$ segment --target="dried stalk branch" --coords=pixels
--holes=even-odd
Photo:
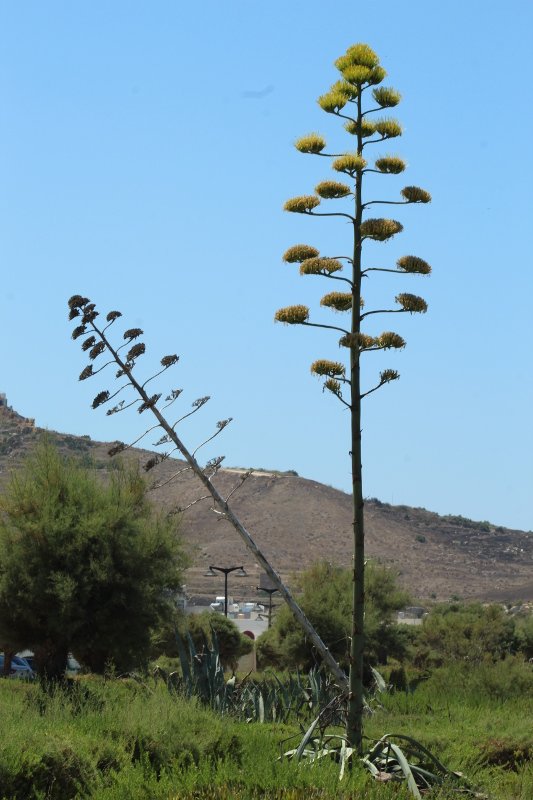
[[[214,510],[230,523],[239,535],[248,549],[267,574],[286,602],[327,666],[343,689],[347,688],[347,677],[302,610],[287,587],[228,503],[213,484],[206,470],[214,466],[216,472],[220,466],[221,459],[202,468],[193,453],[189,451],[175,430],[178,423],[170,424],[163,415],[157,405],[160,395],[149,396],[146,392],[143,384],[139,383],[133,373],[135,359],[144,353],[144,346],[140,344],[132,346],[124,361],[105,333],[95,322],[98,312],[88,299],[76,294],[69,300],[70,318],[82,316],[82,327],[90,329],[104,345],[119,368],[119,374],[126,375],[136,393],[142,402],[139,411],[149,410],[155,417],[160,427],[169,437],[214,501]],[[196,411],[207,402],[207,398],[201,398],[194,404],[194,411],[182,417],[180,421]],[[132,341],[133,336],[127,336],[133,332],[128,330],[124,336]],[[92,368],[83,378],[91,377]],[[99,404],[105,404],[104,398]],[[138,335],[137,330],[131,329]]]

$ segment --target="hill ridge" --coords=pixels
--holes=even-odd
[[[508,602],[533,600],[533,534],[454,515],[442,516],[425,509],[385,503],[375,498],[365,500],[368,557],[377,559],[397,572],[401,583],[419,600],[446,600],[453,596],[469,599]],[[278,572],[287,579],[315,561],[324,559],[347,566],[351,564],[351,497],[342,491],[294,473],[255,468],[232,499],[232,506]],[[194,562],[187,574],[187,592],[203,600],[221,593],[217,580],[204,576],[209,564],[221,565],[244,564],[249,577],[231,580],[231,594],[240,598],[255,596],[259,580],[259,568],[233,529],[209,510],[209,503],[194,504],[183,516],[182,531]],[[19,466],[45,431],[7,407],[0,405],[0,490],[12,469]],[[79,456],[105,474],[111,461],[107,453],[111,444],[63,433],[47,431],[64,453]],[[188,471],[176,481],[152,492],[154,504],[164,510],[186,505],[198,497],[197,479]],[[214,481],[221,493],[227,495],[235,485],[238,473],[248,471],[240,466],[220,470]],[[158,479],[167,480],[181,463],[169,458],[158,466]],[[127,457],[144,463],[152,452],[132,448]]]

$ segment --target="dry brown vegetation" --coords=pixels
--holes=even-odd
[[[424,509],[390,505],[371,498],[365,505],[368,555],[397,570],[401,584],[410,590],[415,598],[445,600],[454,595],[467,599],[508,601],[533,600],[533,534],[471,521],[458,516],[440,516]],[[277,570],[286,578],[322,558],[344,565],[351,563],[350,543],[351,505],[349,495],[331,487],[287,473],[255,471],[231,499],[234,509]],[[197,599],[211,598],[223,590],[215,578],[203,577],[209,564],[223,565],[244,564],[249,577],[232,579],[230,590],[235,598],[252,598],[259,581],[259,567],[250,562],[250,555],[229,524],[217,520],[207,500],[187,510],[183,520],[183,533],[192,553],[193,565],[187,573],[187,591]],[[0,408],[0,486],[32,449],[43,431],[32,427],[24,418],[5,408]],[[62,452],[91,460],[104,475],[109,466],[108,443],[93,442],[89,438],[52,433]],[[175,482],[153,492],[154,503],[165,509],[186,505],[198,496],[197,480],[187,471]],[[238,470],[220,470],[215,482],[223,493],[228,493],[239,479]],[[148,474],[150,480],[163,480],[178,469],[180,462],[168,460]],[[128,455],[145,463],[149,456],[148,451],[134,450]]]

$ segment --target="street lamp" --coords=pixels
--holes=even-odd
[[[276,588],[267,588],[259,586],[255,588],[259,591],[262,591],[268,593],[269,597],[268,620],[268,630],[271,626],[272,614],[272,596],[276,591],[280,591]]]
[[[228,574],[239,570],[239,577],[246,577],[247,574],[243,566],[222,567],[210,565],[209,570],[204,576],[215,576],[215,571],[223,573],[225,578],[224,583],[224,614],[227,618],[228,604]]]

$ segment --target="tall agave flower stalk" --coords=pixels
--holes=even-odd
[[[300,152],[329,158],[334,171],[347,177],[347,183],[327,179],[316,186],[314,194],[291,198],[285,203],[284,210],[309,216],[335,216],[350,222],[353,232],[353,242],[348,255],[322,256],[314,246],[300,244],[290,247],[283,256],[284,261],[299,264],[300,275],[318,275],[337,282],[347,291],[332,291],[321,298],[320,305],[348,317],[345,325],[327,325],[311,321],[309,308],[301,304],[280,309],[275,316],[276,321],[333,330],[340,334],[339,345],[348,352],[344,361],[318,360],[311,365],[311,372],[324,379],[324,387],[351,411],[351,463],[353,494],[353,605],[350,652],[349,688],[346,736],[349,744],[362,753],[364,617],[365,598],[364,577],[365,549],[361,455],[361,401],[368,395],[400,377],[395,369],[383,369],[374,387],[362,388],[360,377],[361,354],[369,352],[403,348],[406,341],[398,334],[388,330],[376,335],[362,331],[363,323],[379,314],[426,312],[428,304],[420,297],[407,293],[397,294],[395,308],[365,310],[361,293],[362,279],[376,272],[428,275],[432,269],[423,259],[410,255],[400,257],[392,268],[369,265],[363,262],[363,247],[366,241],[386,242],[403,230],[402,224],[394,219],[370,217],[370,207],[381,204],[430,203],[430,193],[418,187],[408,186],[402,189],[398,200],[363,200],[363,185],[366,174],[397,175],[405,171],[406,163],[396,155],[380,156],[371,163],[369,149],[402,134],[400,122],[382,114],[400,102],[400,94],[394,89],[380,86],[386,74],[376,54],[366,44],[355,44],[334,63],[342,77],[317,101],[323,110],[344,120],[344,127],[356,146],[348,152],[326,153],[326,140],[320,135],[312,133],[297,140],[295,146]],[[343,211],[322,211],[322,200],[344,201]]]
[[[212,509],[219,519],[224,520],[232,526],[254,558],[262,567],[287,604],[340,687],[345,690],[347,683],[346,675],[294,598],[291,592],[234,511],[228,501],[251,474],[251,469],[242,475],[225,498],[213,482],[224,459],[223,455],[210,459],[202,466],[197,456],[199,450],[218,436],[231,423],[231,418],[217,422],[216,430],[193,450],[187,447],[176,429],[180,423],[199,411],[210,400],[208,396],[199,398],[192,403],[192,409],[172,422],[162,413],[180,399],[182,389],[172,389],[164,399],[162,393],[151,394],[153,385],[146,389],[149,383],[179,363],[178,354],[165,355],[160,361],[160,368],[146,379],[138,377],[137,362],[146,352],[145,342],[135,342],[144,332],[139,328],[129,328],[124,331],[122,342],[117,343],[109,330],[122,316],[121,311],[111,310],[102,322],[97,318],[101,315],[90,299],[81,295],[73,295],[69,301],[69,320],[78,322],[71,334],[74,341],[82,337],[81,350],[88,353],[90,362],[79,375],[79,380],[84,381],[97,375],[109,367],[119,367],[114,376],[121,384],[111,392],[109,388],[99,391],[92,402],[93,410],[108,404],[123,392],[123,399],[113,406],[108,406],[107,415],[114,415],[135,407],[139,413],[150,412],[156,421],[131,443],[117,442],[109,451],[110,456],[117,455],[133,447],[157,429],[162,436],[152,445],[156,448],[170,446],[169,450],[157,453],[148,459],[143,468],[148,471],[178,452],[188,465],[178,468],[170,478],[160,483],[156,481],[151,488],[155,489],[173,482],[184,472],[191,471],[206,491],[183,508],[177,505],[170,513],[179,513],[200,502],[211,499],[213,503]]]

